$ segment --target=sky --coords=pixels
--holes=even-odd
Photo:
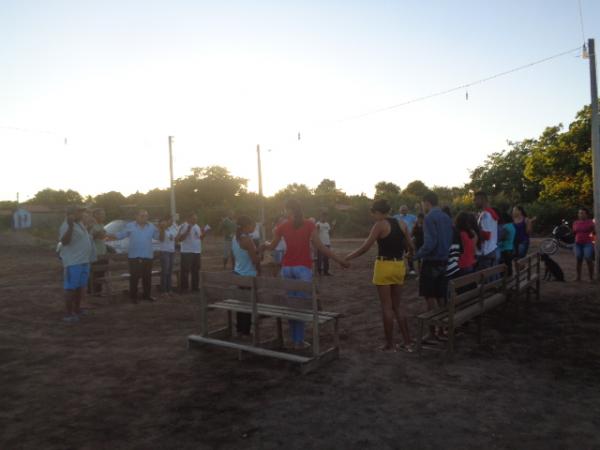
[[[189,176],[191,167],[226,166],[232,174],[249,179],[248,190],[257,191],[256,145],[261,145],[265,194],[270,195],[294,181],[315,188],[323,178],[334,179],[346,193],[372,195],[377,181],[392,181],[401,187],[418,178],[429,185],[461,185],[469,179],[469,170],[484,162],[486,155],[507,148],[507,142],[538,136],[546,126],[569,122],[589,100],[589,64],[575,52],[486,83],[380,113],[363,114],[474,81],[580,46],[583,39],[577,0],[417,1],[219,1],[16,1],[0,0],[0,55],[4,63],[0,76],[0,148],[4,157],[0,175],[0,200],[27,199],[43,188],[74,189],[87,196],[115,190],[128,194],[169,186],[168,135],[174,136],[174,177]],[[596,37],[600,20],[600,1],[581,0],[585,39]]]

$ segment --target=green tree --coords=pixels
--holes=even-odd
[[[32,204],[52,206],[61,206],[77,204],[82,204],[84,199],[79,193],[73,190],[56,190],[49,188],[47,188],[36,193],[34,197],[26,203]]]
[[[113,191],[108,192],[104,193],[98,195],[93,198],[93,204],[95,208],[101,208],[105,210],[108,221],[116,219],[122,217],[122,212],[121,207],[127,203],[127,199],[119,192]]]
[[[409,194],[416,197],[420,200],[424,195],[430,191],[429,187],[426,184],[419,180],[415,180],[410,182],[403,191],[404,194]]]
[[[525,175],[530,181],[541,185],[540,199],[556,201],[563,205],[591,205],[593,201],[592,156],[591,149],[591,108],[587,106],[578,112],[575,119],[569,126],[568,130],[564,131],[562,124],[547,128],[537,140],[531,145],[531,152],[525,164]]]
[[[540,183],[536,180],[525,176],[526,165],[536,144],[536,140],[529,139],[519,142],[507,142],[511,149],[490,154],[483,164],[471,171],[470,180],[467,186],[472,191],[484,191],[493,196],[500,196],[511,204],[528,203],[537,199],[541,189]]]

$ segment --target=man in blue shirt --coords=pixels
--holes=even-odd
[[[396,219],[405,223],[408,229],[409,236],[412,236],[412,231],[415,224],[417,220],[416,216],[412,214],[409,214],[409,210],[406,205],[402,205],[399,209],[399,214],[392,216]],[[412,257],[409,257],[408,260],[409,271],[409,275],[415,275],[414,265],[414,261]]]
[[[415,259],[422,259],[421,271],[419,281],[419,294],[425,298],[429,310],[437,308],[442,300],[446,298],[447,285],[446,270],[448,260],[449,250],[452,243],[453,230],[451,218],[439,208],[437,194],[430,192],[423,196],[422,203],[423,209],[426,214],[424,222],[424,244],[415,255]]]
[[[153,239],[159,239],[159,231],[153,224],[148,222],[148,212],[145,210],[140,210],[136,216],[136,220],[127,224],[124,230],[113,235],[107,236],[110,239],[120,239],[129,238],[128,256],[130,276],[130,287],[129,291],[132,302],[137,304],[137,293],[138,281],[142,278],[143,300],[154,301],[151,295],[151,281],[153,257]]]

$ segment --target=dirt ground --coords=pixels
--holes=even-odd
[[[421,359],[415,354],[377,352],[383,333],[375,291],[370,282],[373,253],[360,259],[346,272],[334,266],[334,276],[321,281],[323,308],[346,314],[341,323],[341,358],[305,377],[278,361],[256,357],[239,362],[235,352],[219,349],[187,350],[185,337],[198,331],[197,303],[191,294],[152,303],[108,302],[106,298],[88,298],[90,315],[77,324],[63,324],[60,262],[49,248],[22,234],[0,234],[0,449],[154,449],[301,448],[305,449],[468,448],[579,449],[600,448],[600,348],[600,302],[597,285],[574,282],[573,257],[563,250],[557,258],[569,279],[568,283],[544,282],[541,302],[533,302],[529,314],[516,319],[513,308],[496,309],[485,319],[482,345],[476,343],[475,327],[467,327],[458,339],[455,361],[445,363],[439,351],[428,350]],[[219,268],[220,242],[214,238],[206,243],[202,266],[208,269]],[[408,281],[404,296],[412,314],[423,310],[424,304],[416,295],[416,280]],[[334,248],[343,254],[357,245],[358,241],[334,241]]]

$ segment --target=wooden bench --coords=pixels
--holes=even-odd
[[[508,300],[507,281],[507,269],[505,265],[499,265],[494,267],[463,276],[449,281],[448,294],[448,300],[446,305],[435,310],[428,311],[417,316],[418,321],[417,348],[420,355],[422,351],[423,334],[426,326],[435,326],[444,328],[448,330],[447,355],[452,357],[454,350],[454,341],[456,328],[470,320],[478,317],[478,339],[481,340],[483,314]]]
[[[342,314],[322,311],[318,307],[318,292],[315,282],[262,277],[243,277],[227,272],[201,272],[200,281],[200,334],[188,336],[188,347],[209,344],[238,350],[240,359],[247,353],[272,357],[300,365],[302,373],[306,373],[339,356],[339,332],[338,323]],[[312,325],[312,343],[310,351],[291,352],[285,350],[282,320],[295,320]],[[234,330],[233,313],[247,313],[251,315],[252,339],[244,342]],[[225,311],[227,315],[227,326],[220,329],[209,331],[208,320],[208,311]],[[268,340],[261,340],[261,321],[273,317],[276,321],[276,336]],[[333,326],[333,345],[322,351],[320,337],[321,326],[329,323]],[[292,291],[303,294],[307,298],[295,298],[287,294]]]
[[[110,254],[108,257],[108,263],[104,265],[92,265],[90,271],[90,279],[92,284],[99,284],[106,287],[106,294],[112,301],[116,295],[115,283],[125,281],[129,281],[130,278],[128,256],[124,254]],[[177,280],[176,287],[180,288],[180,275],[179,258],[175,257],[173,264],[173,274]],[[156,255],[153,259],[152,277],[161,276],[160,260]]]

